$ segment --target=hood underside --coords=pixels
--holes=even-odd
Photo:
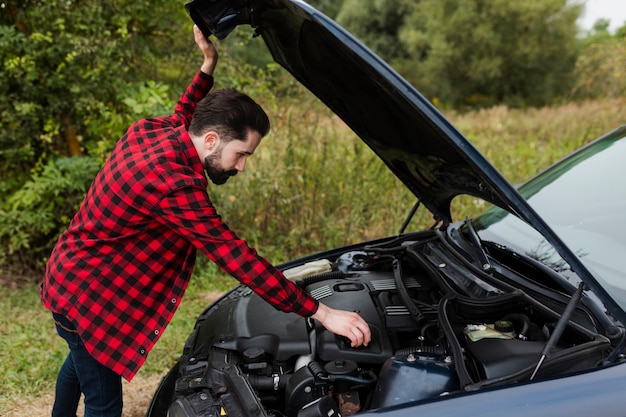
[[[330,108],[366,143],[433,214],[436,220],[446,223],[451,222],[450,203],[456,195],[467,194],[481,198],[516,213],[516,203],[510,199],[518,194],[468,141],[442,116],[436,108],[387,64],[337,24],[305,3],[294,1],[248,1],[236,0],[227,2],[213,1],[194,1],[187,6],[191,16],[206,34],[214,33],[224,38],[234,26],[244,23],[251,25],[264,40],[274,59]]]

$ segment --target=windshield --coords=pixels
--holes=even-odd
[[[583,263],[605,289],[622,307],[626,310],[626,142],[625,133],[622,129],[586,147],[581,151],[557,164],[522,186],[519,190],[521,194]],[[482,239],[496,242],[538,260],[566,276],[572,276],[569,267],[539,233],[518,218],[494,206],[473,222]]]

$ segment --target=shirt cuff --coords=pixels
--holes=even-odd
[[[205,73],[201,71],[199,71],[199,75],[201,79],[212,82],[214,81],[214,79],[213,75],[210,75]]]

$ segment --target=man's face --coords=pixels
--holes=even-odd
[[[206,157],[203,164],[206,172],[209,178],[213,183],[217,185],[221,185],[225,183],[231,176],[234,176],[239,172],[235,169],[226,170],[221,167],[222,153],[222,146]]]
[[[205,170],[209,178],[214,184],[219,185],[224,184],[230,177],[234,176],[239,172],[243,172],[248,156],[252,155],[256,148],[260,144],[261,137],[259,132],[249,131],[245,141],[235,139],[226,142],[218,138],[216,143],[211,151],[205,158],[203,164]]]

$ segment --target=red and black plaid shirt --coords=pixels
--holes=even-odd
[[[64,315],[74,323],[88,351],[100,362],[129,380],[134,376],[171,319],[187,286],[194,265],[197,248],[242,283],[248,286],[279,310],[306,316],[314,315],[318,302],[289,281],[265,259],[260,256],[223,223],[212,204],[207,193],[208,183],[199,157],[186,131],[196,104],[213,86],[213,78],[200,72],[182,96],[172,116],[142,120],[134,124],[120,140],[91,187],[81,207],[67,230],[59,239],[51,255],[42,287],[42,303],[50,310]]]

